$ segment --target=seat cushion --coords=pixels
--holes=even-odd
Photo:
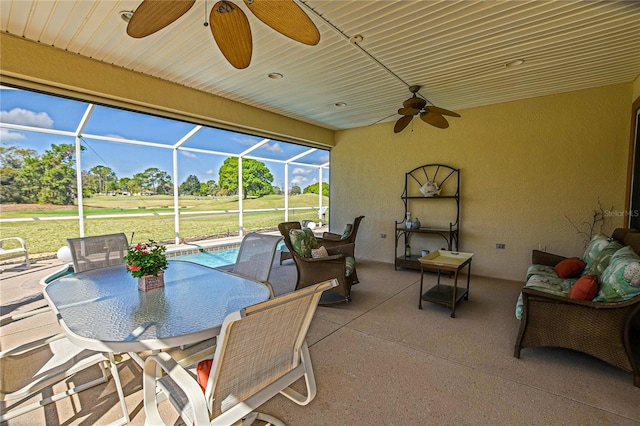
[[[640,256],[634,253],[630,246],[626,246],[614,253],[611,257],[610,263],[601,276],[601,283],[599,292],[593,301],[602,302],[618,302],[628,300],[640,294]]]
[[[528,267],[525,281],[528,281],[532,275],[540,275],[550,277],[559,277],[555,271],[553,266],[544,265],[538,264],[533,264]]]
[[[353,272],[355,270],[356,262],[355,258],[350,256],[346,256],[345,258],[346,262],[345,269],[345,276],[350,276]]]
[[[299,255],[306,258],[311,258],[311,250],[318,248],[317,241],[312,231],[312,230],[305,228],[302,229],[291,229],[289,232],[289,236],[291,244],[295,252]]]

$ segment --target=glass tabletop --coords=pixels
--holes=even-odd
[[[88,349],[118,352],[163,349],[193,343],[216,336],[225,317],[232,312],[268,299],[270,290],[263,284],[190,262],[170,261],[169,267],[165,272],[165,287],[144,292],[137,289],[137,278],[133,278],[122,265],[102,268],[62,277],[50,283],[43,291],[48,302],[58,314],[59,321],[71,341]]]

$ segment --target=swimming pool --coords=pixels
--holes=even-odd
[[[219,267],[227,265],[234,264],[236,261],[239,250],[239,246],[234,247],[225,248],[208,251],[201,251],[197,253],[188,254],[169,257],[169,260],[174,260],[187,261],[211,267]]]

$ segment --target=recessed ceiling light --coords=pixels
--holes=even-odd
[[[338,102],[334,104],[336,108],[337,107],[340,108],[348,106],[347,105],[347,103],[343,102]]]
[[[507,68],[516,67],[521,65],[525,63],[525,60],[523,59],[515,59],[517,60],[512,60],[508,62],[506,62],[504,66]]]
[[[275,73],[269,73],[268,76],[271,79],[281,79],[283,78],[283,74],[273,72]]]
[[[129,22],[133,14],[133,11],[120,11],[119,14],[121,19],[126,22]]]

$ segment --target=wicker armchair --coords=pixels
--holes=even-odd
[[[328,232],[324,232],[321,238],[317,239],[319,245],[323,245],[327,248],[333,246],[347,244],[356,242],[356,237],[359,225],[364,216],[359,216],[354,219],[353,224],[347,224],[344,234],[339,234]]]
[[[296,290],[327,280],[336,279],[338,282],[338,286],[324,293],[320,301],[320,305],[328,305],[343,302],[349,302],[351,299],[351,287],[353,284],[355,276],[355,269],[349,274],[347,274],[347,257],[353,258],[354,244],[348,244],[327,248],[328,257],[319,258],[303,257],[296,252],[291,242],[290,233],[291,229],[302,229],[300,222],[283,222],[277,226],[284,239],[285,244],[292,256],[297,270],[297,277]]]
[[[633,374],[634,386],[640,387],[640,295],[626,301],[609,303],[578,300],[551,294],[531,288],[522,289],[523,313],[515,347],[514,356],[520,359],[521,349],[529,347],[558,347],[576,350],[590,355]],[[629,230],[619,229],[614,232],[613,237],[625,245],[631,246],[636,253],[640,252],[640,234]],[[565,257],[533,250],[533,263],[554,266]]]

